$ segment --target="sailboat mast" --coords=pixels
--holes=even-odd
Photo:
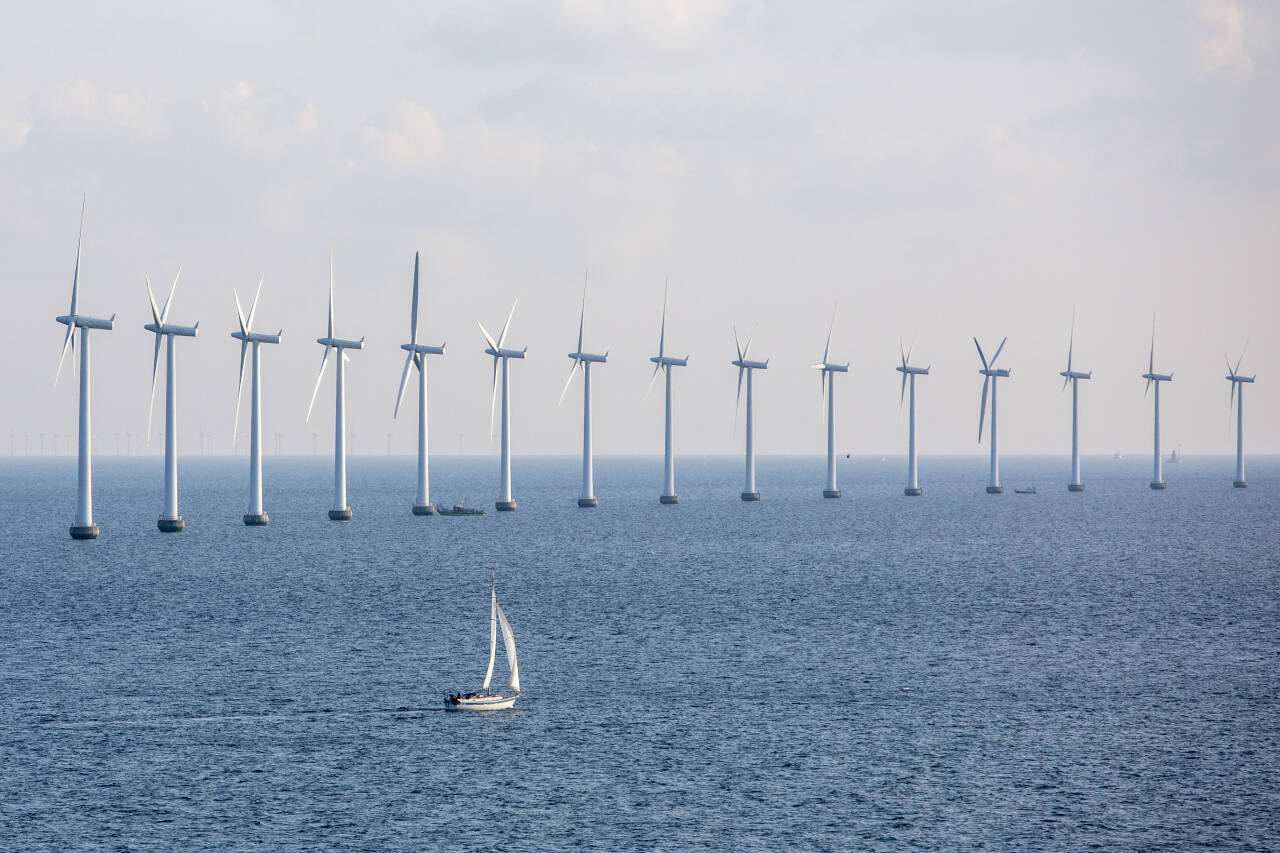
[[[491,586],[491,608],[489,654],[488,664],[481,689],[488,693],[490,685],[495,661],[496,643],[497,617],[496,589]]]

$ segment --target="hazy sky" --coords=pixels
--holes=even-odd
[[[413,452],[416,406],[391,417],[406,342],[413,252],[424,257],[423,342],[449,345],[430,365],[433,450],[489,453],[490,367],[476,319],[495,333],[519,293],[509,344],[530,347],[527,361],[512,365],[515,453],[576,452],[580,445],[581,384],[557,407],[575,339],[583,272],[592,270],[585,347],[611,355],[593,374],[597,452],[662,452],[662,394],[643,399],[657,344],[664,277],[670,276],[669,351],[692,359],[675,377],[677,451],[736,452],[732,323],[756,333],[752,355],[772,362],[756,383],[759,452],[822,453],[824,442],[816,361],[838,302],[832,358],[854,364],[837,382],[839,449],[878,454],[905,450],[905,415],[899,408],[898,341],[916,338],[915,360],[934,369],[918,386],[921,452],[983,452],[975,441],[981,380],[973,335],[991,352],[1004,336],[1000,447],[1009,452],[1067,452],[1071,400],[1060,389],[1072,309],[1078,310],[1074,367],[1096,371],[1082,391],[1082,448],[1089,453],[1149,450],[1151,403],[1142,394],[1153,314],[1157,314],[1156,368],[1176,375],[1162,394],[1166,444],[1190,453],[1234,450],[1223,353],[1259,376],[1245,408],[1250,450],[1280,453],[1280,348],[1272,332],[1280,315],[1280,7],[1264,2],[905,3],[592,2],[537,3],[261,3],[28,4],[9,15],[0,36],[0,242],[8,356],[0,430],[37,453],[39,432],[75,433],[76,389],[70,369],[52,386],[69,300],[81,195],[87,194],[80,310],[117,319],[116,331],[94,335],[94,426],[99,452],[112,453],[117,433],[145,431],[153,341],[143,275],[165,291],[180,263],[184,268],[170,320],[201,324],[199,338],[179,341],[181,448],[197,453],[201,431],[229,451],[238,357],[232,287],[246,300],[265,274],[258,328],[285,333],[264,359],[266,445],[280,431],[286,451],[310,452],[313,430],[332,442],[332,369],[309,426],[303,422],[322,352],[330,248],[336,257],[337,335],[369,340],[348,366],[349,420],[356,452]],[[163,383],[151,451],[162,448]]]

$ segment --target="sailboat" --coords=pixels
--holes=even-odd
[[[512,708],[519,695],[520,688],[516,648],[512,629],[496,598],[496,586],[491,585],[491,600],[489,661],[480,691],[468,693],[454,692],[445,694],[444,701],[446,710],[454,711],[471,710],[496,710]],[[500,626],[510,673],[506,686],[509,695],[495,694],[490,691],[495,659],[497,632]]]

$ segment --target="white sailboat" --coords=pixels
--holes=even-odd
[[[496,586],[491,586],[491,602],[489,660],[482,686],[479,692],[466,693],[458,692],[446,693],[444,699],[446,710],[456,711],[467,710],[496,710],[512,708],[520,692],[517,656],[514,636],[510,625],[496,599]],[[506,688],[507,695],[490,691],[495,659],[497,632],[500,626],[509,670]]]

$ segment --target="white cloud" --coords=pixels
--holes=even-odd
[[[219,125],[230,140],[247,149],[271,153],[282,151],[318,129],[317,113],[311,103],[277,93],[259,93],[249,83],[241,82],[218,93],[215,109]]]
[[[731,4],[725,0],[603,0],[559,0],[558,7],[562,18],[571,26],[595,37],[631,34],[659,44],[675,44],[687,41],[705,32],[727,14]]]
[[[0,154],[19,150],[23,147],[32,128],[32,123],[26,94],[13,85],[0,85]]]
[[[164,134],[166,127],[161,104],[150,95],[133,92],[121,92],[101,91],[88,82],[82,80],[55,89],[47,104],[49,112],[57,118],[90,124],[113,131],[146,137],[156,137]]]
[[[1242,10],[1236,0],[1202,0],[1198,9],[1199,18],[1211,32],[1202,38],[1199,45],[1199,56],[1201,68],[1207,72],[1227,68],[1248,71],[1252,70],[1252,61],[1245,47]]]
[[[376,124],[366,124],[360,131],[360,140],[366,150],[388,167],[398,171],[419,171],[435,161],[443,151],[443,135],[431,111],[423,106],[403,100],[396,106],[388,117]]]

